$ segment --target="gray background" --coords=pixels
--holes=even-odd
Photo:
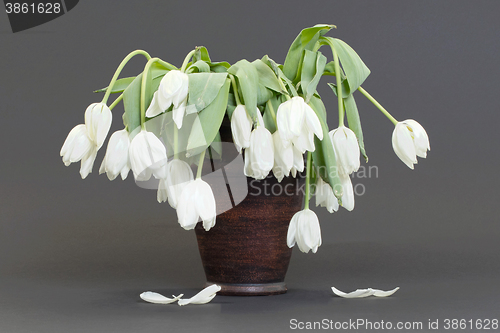
[[[0,332],[140,332],[189,331],[220,332],[289,331],[289,319],[312,321],[326,318],[338,321],[362,318],[374,321],[420,321],[452,319],[499,318],[499,282],[498,153],[499,22],[500,2],[493,0],[461,1],[232,1],[108,1],[86,0],[61,18],[22,33],[12,34],[5,14],[0,14],[0,100],[1,110],[0,151]],[[357,51],[372,72],[363,86],[400,120],[414,118],[428,130],[432,151],[411,171],[396,157],[391,146],[392,124],[360,94],[356,94],[371,166],[378,166],[378,177],[352,180],[365,186],[365,195],[357,197],[354,212],[341,211],[332,215],[318,208],[324,242],[317,254],[302,254],[295,248],[287,277],[288,294],[271,297],[217,297],[208,306],[161,306],[143,303],[138,295],[149,289],[168,295],[183,292],[189,297],[198,291],[205,281],[194,233],[179,228],[174,210],[166,204],[158,205],[155,191],[139,189],[131,179],[110,181],[96,173],[105,149],[100,151],[93,173],[82,182],[78,173],[79,165],[64,167],[58,154],[69,129],[83,121],[84,109],[101,98],[91,92],[106,85],[118,64],[128,52],[140,48],[177,65],[194,46],[206,45],[213,60],[253,60],[267,54],[281,64],[292,41],[302,28],[319,23],[332,23],[339,27],[328,34],[343,39]],[[388,299],[342,299],[332,295],[330,285],[346,291],[367,287],[390,289],[400,285],[401,290]],[[330,128],[336,127],[336,103],[323,78],[321,91],[330,112]],[[136,75],[145,63],[138,57],[126,69],[123,75]],[[121,129],[120,108],[116,108],[113,130]]]

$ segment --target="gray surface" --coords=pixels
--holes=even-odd
[[[0,14],[0,83],[1,118],[0,229],[0,332],[125,332],[188,331],[221,332],[288,331],[290,318],[309,322],[326,318],[338,321],[362,318],[396,322],[456,319],[499,318],[499,276],[498,153],[499,22],[497,16],[500,7],[497,1],[310,1],[254,1],[250,2],[220,1],[191,3],[186,1],[107,1],[87,0],[61,18],[22,33],[12,34],[5,15]],[[213,59],[234,62],[242,58],[253,60],[266,54],[282,63],[289,45],[302,28],[318,23],[333,23],[339,27],[329,34],[343,39],[357,51],[373,73],[363,86],[399,119],[414,118],[428,130],[433,151],[411,171],[393,153],[390,140],[393,127],[370,103],[357,95],[371,165],[378,166],[378,178],[354,180],[365,185],[366,194],[356,198],[356,209],[350,213],[344,210],[332,215],[318,209],[324,242],[317,254],[302,254],[295,248],[287,279],[290,292],[283,296],[238,298],[217,296],[209,306],[157,306],[143,303],[138,296],[145,290],[193,295],[205,281],[194,234],[178,227],[175,213],[167,204],[157,205],[155,192],[139,189],[132,180],[110,182],[96,172],[105,151],[101,150],[93,173],[83,182],[79,177],[78,166],[64,167],[57,154],[70,128],[83,121],[85,107],[100,98],[91,92],[106,85],[118,63],[131,50],[141,48],[177,65],[195,45],[207,45]],[[388,299],[347,300],[332,296],[331,285],[346,291],[368,287],[389,289],[399,285],[402,289]],[[143,65],[143,60],[134,60],[124,74],[137,74]],[[330,111],[337,106],[327,87],[321,90]],[[117,113],[112,129],[122,127]],[[331,113],[329,127],[335,127],[336,116]]]

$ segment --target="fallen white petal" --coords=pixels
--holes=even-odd
[[[376,289],[369,288],[367,289],[358,289],[355,291],[349,293],[345,293],[339,290],[334,287],[331,287],[332,291],[338,296],[346,298],[362,298],[370,296],[382,297],[386,297],[391,295],[395,293],[400,288],[398,287],[389,291],[384,291]]]
[[[177,296],[171,295],[175,298],[168,298],[160,294],[154,292],[148,291],[147,292],[143,292],[140,296],[144,301],[157,304],[168,304],[173,303],[179,300],[183,295],[184,294],[181,294]]]
[[[215,297],[217,292],[221,290],[220,286],[214,284],[205,288],[197,294],[192,297],[193,298],[185,299],[180,299],[178,302],[179,305],[182,306],[189,304],[205,304],[209,302]]]

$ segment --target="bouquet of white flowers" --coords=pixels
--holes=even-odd
[[[332,213],[341,206],[350,211],[354,208],[354,195],[350,175],[360,167],[360,154],[367,161],[361,124],[353,93],[357,90],[366,97],[395,124],[392,141],[395,153],[411,170],[417,161],[416,156],[425,158],[430,146],[424,127],[412,119],[399,122],[384,109],[361,85],[371,72],[353,49],[341,40],[324,36],[334,25],[317,25],[303,30],[292,43],[283,65],[277,63],[267,56],[250,62],[244,59],[232,64],[212,61],[206,47],[197,47],[189,53],[179,68],[142,50],[133,51],[120,64],[108,86],[96,92],[106,92],[101,102],[90,105],[85,112],[85,123],[78,125],[71,130],[60,152],[65,165],[81,161],[80,175],[84,179],[91,172],[98,150],[103,146],[112,122],[112,110],[122,101],[124,109],[123,120],[124,128],[111,135],[99,172],[106,173],[111,181],[119,175],[124,180],[131,169],[136,181],[148,181],[152,176],[159,180],[157,197],[159,202],[167,201],[177,212],[179,224],[186,229],[193,229],[200,219],[207,231],[216,224],[216,200],[210,185],[201,178],[205,153],[208,148],[220,155],[220,128],[225,116],[229,118],[234,145],[239,153],[244,155],[243,175],[257,179],[265,179],[271,171],[279,182],[285,177],[296,177],[298,172],[304,172],[306,177],[304,208],[293,216],[289,225],[287,243],[290,248],[297,242],[299,250],[316,252],[322,241],[318,217],[309,207],[310,196],[316,192],[316,204],[327,208]],[[338,129],[328,129],[326,108],[316,88],[323,76],[335,76],[335,83],[328,83],[338,98]],[[142,73],[136,76],[118,79],[120,72],[130,59],[137,55],[145,56],[147,62]],[[331,61],[319,50],[323,46],[329,47],[332,55]],[[108,107],[110,94],[119,95]],[[195,177],[191,166],[198,166]],[[347,117],[348,127],[344,122]]]

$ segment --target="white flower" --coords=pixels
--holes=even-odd
[[[314,134],[321,140],[324,138],[320,121],[313,109],[306,103],[302,97],[293,97],[293,98],[283,103],[278,107],[277,116],[277,126],[283,141],[283,145],[287,147],[291,141],[297,148],[302,153],[315,150],[314,143]]]
[[[304,170],[304,159],[303,155],[296,147],[292,145],[293,155],[293,166],[291,170],[291,174],[295,179],[297,171],[299,172],[303,172]]]
[[[339,177],[341,181],[341,184],[343,189],[343,193],[341,199],[342,203],[341,205],[346,209],[351,212],[354,208],[355,203],[354,200],[354,192],[351,180],[349,175],[346,175],[339,173]]]
[[[301,252],[308,253],[310,249],[315,254],[319,246],[322,244],[320,227],[317,215],[311,209],[305,209],[298,212],[293,216],[289,226],[287,237],[287,245],[291,248],[297,243]]]
[[[252,121],[247,113],[244,105],[238,105],[235,109],[232,114],[231,121],[231,130],[234,143],[239,153],[241,153],[243,148],[248,148],[250,145],[250,137],[252,129]]]
[[[106,173],[109,179],[113,180],[120,174],[123,181],[126,178],[130,170],[129,153],[130,140],[129,135],[126,129],[122,129],[112,134],[109,140],[106,153],[101,165],[99,173]]]
[[[360,166],[360,150],[356,136],[352,130],[344,126],[341,126],[329,133],[334,149],[340,174],[348,175],[358,170]]]
[[[184,188],[194,179],[192,170],[188,163],[178,159],[174,159],[167,164],[167,178],[160,180],[157,197],[158,202],[163,202],[168,199],[170,206],[175,209],[177,207],[178,201]]]
[[[316,206],[321,205],[321,207],[325,207],[331,213],[338,210],[339,206],[338,201],[334,194],[331,186],[327,183],[323,181],[321,177],[318,177],[316,188]]]
[[[173,118],[179,130],[182,126],[182,121],[186,110],[187,98],[189,86],[189,79],[188,75],[178,70],[170,70],[162,79],[158,89],[155,93],[152,101],[146,113],[147,117],[152,118],[165,111],[173,104]]]
[[[214,195],[209,184],[204,181],[200,178],[198,178],[187,185],[183,190],[177,202],[177,208],[178,222],[184,229],[189,230],[194,228],[198,222],[199,217],[203,222],[203,228],[207,231],[215,225],[216,217],[216,205]]]
[[[283,145],[283,141],[280,135],[279,131],[274,131],[276,132],[272,134],[274,146],[274,159],[273,174],[280,183],[284,177],[289,177],[290,171],[294,165],[294,149],[292,145],[286,147]]]
[[[131,168],[137,181],[144,181],[149,180],[152,174],[158,179],[162,179],[167,177],[166,167],[167,159],[166,149],[162,142],[152,133],[142,129],[133,139],[130,144],[129,151],[129,156]]]
[[[217,292],[221,290],[220,286],[214,284],[207,287],[202,290],[191,298],[187,299],[180,299],[178,302],[179,306],[183,306],[189,304],[205,304],[209,302],[215,297]]]
[[[101,148],[105,140],[110,128],[112,120],[112,114],[110,110],[105,103],[93,103],[86,109],[85,114],[85,123],[87,130],[88,135],[91,140],[97,146],[97,150]]]
[[[303,126],[304,112],[304,106],[306,104],[302,97],[297,96],[290,99],[286,101],[279,105],[276,116],[277,126],[286,146],[294,137],[301,135],[301,130]]]
[[[81,165],[80,172],[82,179],[85,179],[91,171],[97,154],[98,149],[102,146],[111,126],[112,118],[111,112],[105,104],[101,103],[93,103],[85,110],[85,125],[81,124],[74,127],[68,135],[60,151],[63,161],[66,166],[81,160]]]
[[[393,148],[396,154],[410,169],[414,169],[414,165],[418,162],[416,156],[426,158],[427,150],[430,150],[430,143],[425,129],[416,121],[409,119],[402,122],[398,122],[393,132],[392,141]]]
[[[274,166],[274,149],[273,138],[270,132],[262,125],[258,125],[251,133],[250,140],[250,146],[245,151],[245,159],[244,174],[248,177],[252,177],[255,179],[262,179],[266,178],[268,174]]]

